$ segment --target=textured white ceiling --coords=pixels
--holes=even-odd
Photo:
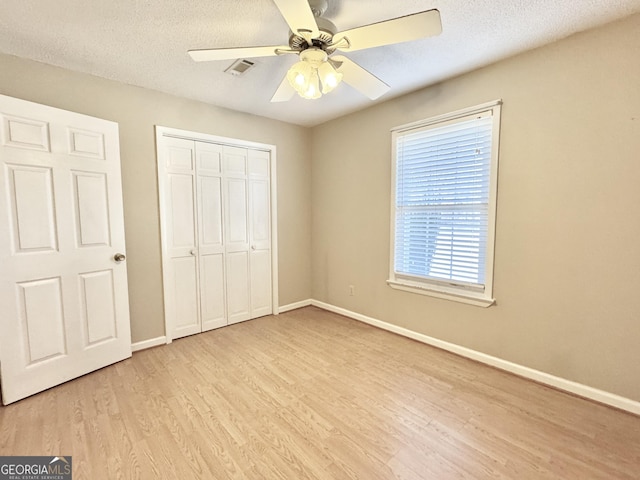
[[[310,101],[296,97],[290,102],[273,104],[269,101],[289,67],[298,58],[292,55],[254,59],[256,66],[239,78],[222,72],[232,61],[194,63],[186,53],[190,49],[287,44],[288,28],[272,0],[0,0],[0,48],[1,52],[221,106],[302,125],[312,126],[368,106],[373,102],[345,84],[318,100]],[[440,36],[408,43],[354,52],[347,55],[391,86],[391,91],[380,98],[379,102],[584,30],[640,11],[640,0],[328,0],[329,6],[325,16],[342,30],[434,8],[440,9],[443,31]]]

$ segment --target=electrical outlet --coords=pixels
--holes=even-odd
[[[351,296],[355,296],[355,286],[353,285],[349,285],[349,295]]]

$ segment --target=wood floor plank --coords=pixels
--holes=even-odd
[[[579,398],[312,306],[273,317],[269,316],[178,340],[171,344],[136,353],[129,359],[0,409],[0,455],[73,455],[74,479],[231,479],[235,480],[430,479],[640,479],[640,417]]]

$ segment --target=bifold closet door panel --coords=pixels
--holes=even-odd
[[[265,151],[250,150],[248,154],[249,182],[249,207],[250,233],[250,296],[251,318],[272,314],[272,289],[271,224],[270,214],[271,210],[270,197],[270,153]]]
[[[227,325],[226,308],[225,273],[223,229],[223,192],[222,169],[222,145],[200,142],[196,142],[198,214],[198,247],[200,291],[200,307],[202,323],[202,332]]]
[[[251,319],[250,310],[250,286],[249,253],[248,177],[247,173],[248,165],[248,152],[246,148],[223,146],[224,198],[225,208],[224,222],[225,228],[224,237],[226,261],[227,312],[229,324]]]
[[[164,218],[165,222],[163,234],[167,258],[165,262],[165,305],[167,320],[171,330],[171,337],[174,339],[200,332],[201,326],[199,311],[197,237],[195,167],[195,145],[193,141],[176,138],[166,138],[163,163],[165,171],[164,186]]]

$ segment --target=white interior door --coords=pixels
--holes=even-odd
[[[131,346],[128,301],[118,128],[115,123],[0,95],[0,305],[0,368],[3,404],[7,404],[131,356]]]

